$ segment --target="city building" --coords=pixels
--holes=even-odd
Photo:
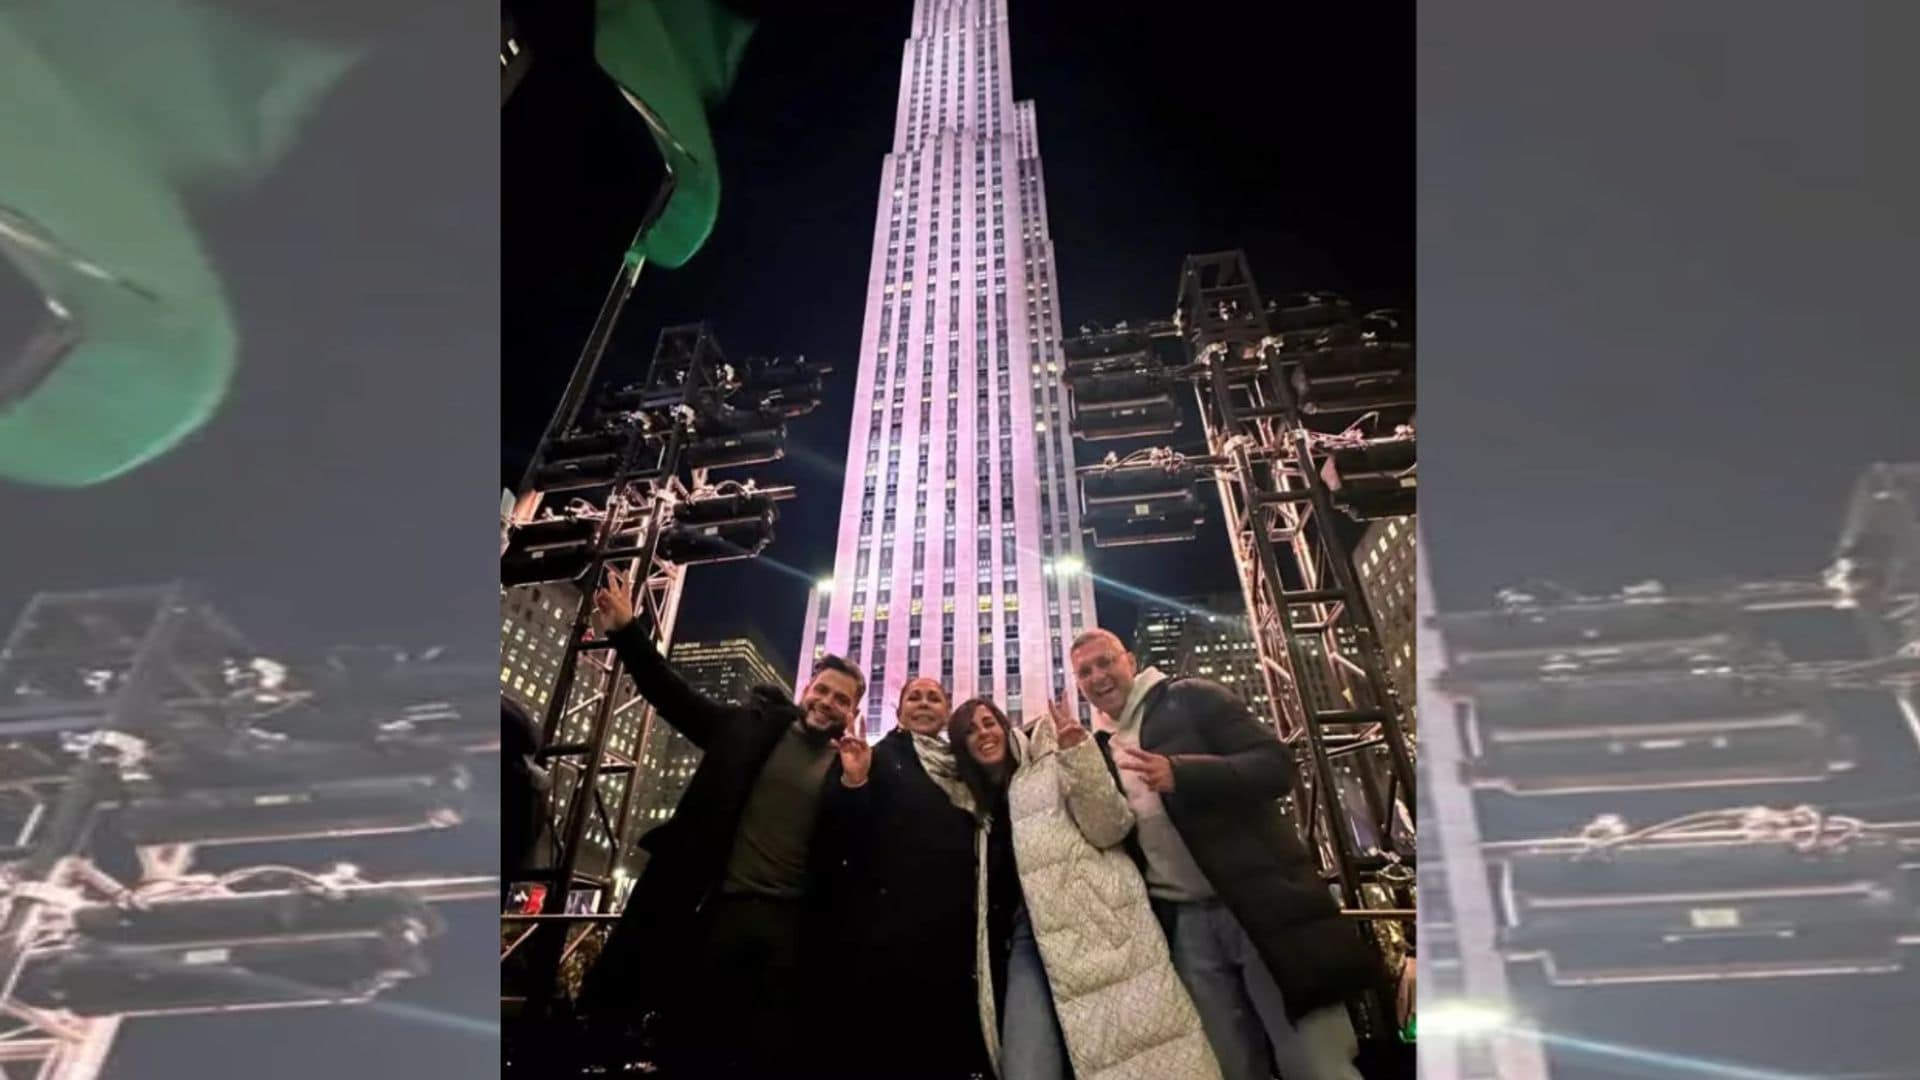
[[[1171,675],[1202,676],[1221,683],[1241,695],[1264,723],[1273,723],[1271,700],[1260,672],[1259,661],[1242,597],[1238,594],[1224,594],[1163,603],[1149,603],[1142,607],[1136,626],[1132,650],[1140,667],[1154,666]]]
[[[1374,619],[1389,677],[1406,710],[1407,725],[1413,726],[1417,688],[1416,658],[1416,572],[1417,558],[1414,521],[1412,517],[1397,517],[1373,521],[1367,528],[1352,557],[1360,584]]]
[[[501,672],[501,694],[524,708],[537,719],[545,715],[580,600],[578,589],[568,583],[545,584],[502,589]]]
[[[812,590],[798,659],[803,670],[822,652],[845,655],[869,674],[866,733],[875,738],[892,726],[899,691],[912,674],[938,675],[956,700],[983,694],[1003,703],[1011,717],[1039,713],[1049,697],[1063,697],[1086,718],[1088,713],[1066,673],[1070,641],[1096,621],[1081,536],[1062,357],[1059,299],[1033,102],[1013,100],[1006,0],[916,0],[904,52],[892,146],[883,159],[833,574]]]
[[[1182,655],[1182,641],[1189,618],[1190,603],[1149,603],[1140,608],[1131,649],[1140,668],[1153,667],[1170,674],[1181,673]]]
[[[1366,703],[1350,698],[1345,687],[1335,684],[1321,636],[1316,634],[1299,634],[1295,640],[1307,662],[1298,674],[1303,700],[1320,712],[1359,708]],[[1358,647],[1349,625],[1342,623],[1335,631],[1339,637],[1341,653],[1357,663]],[[1361,681],[1356,677],[1353,683],[1357,686]]]

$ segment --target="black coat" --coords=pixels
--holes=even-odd
[[[689,686],[639,630],[627,629],[610,635],[624,666],[656,713],[704,752],[671,819],[647,832],[639,844],[650,856],[609,940],[583,988],[581,1005],[603,1035],[637,1022],[646,1011],[669,1011],[704,938],[706,904],[721,885],[748,796],[777,743],[804,712],[777,687],[756,688],[744,705],[713,702]],[[845,830],[830,817],[832,801],[822,803],[811,851],[806,944],[825,946],[829,914],[839,903],[837,892],[846,854],[835,843]],[[838,759],[830,764],[822,792],[842,789]]]
[[[957,807],[923,769],[908,732],[897,728],[875,743],[869,782],[856,790],[838,786],[827,795],[835,820],[853,823],[846,870],[848,885],[840,938],[848,947],[846,999],[867,1043],[850,1067],[856,1075],[937,1078],[992,1075],[979,1022],[974,976],[976,860],[973,817]]]
[[[1297,828],[1277,801],[1296,787],[1293,753],[1253,717],[1242,700],[1222,685],[1202,678],[1175,678],[1152,689],[1143,705],[1139,745],[1148,752],[1173,757],[1174,790],[1161,796],[1166,812],[1219,898],[1248,933],[1283,994],[1291,1018],[1348,1001],[1380,987],[1387,976],[1380,953],[1339,910]],[[1106,734],[1100,742],[1111,755]]]

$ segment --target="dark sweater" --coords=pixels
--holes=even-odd
[[[722,893],[796,899],[806,888],[809,851],[825,776],[837,753],[823,733],[810,733],[797,721],[775,745],[749,793],[723,880]]]

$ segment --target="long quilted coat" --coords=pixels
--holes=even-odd
[[[1153,914],[1141,875],[1122,845],[1133,825],[1132,814],[1092,737],[1070,750],[1059,750],[1051,723],[1043,716],[1028,740],[1014,733],[1010,749],[1022,759],[1011,781],[1009,803],[1014,851],[1023,893],[1076,1080],[1217,1080],[1221,1075],[1194,1006],[1172,966],[1162,929]],[[985,905],[979,906],[979,985],[990,988]],[[982,993],[981,1008],[987,1031],[998,1032],[991,991]],[[987,861],[981,844],[979,893],[984,899]]]

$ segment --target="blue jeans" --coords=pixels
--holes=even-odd
[[[1218,900],[1173,905],[1177,912],[1170,948],[1173,963],[1195,1004],[1225,1080],[1270,1080],[1276,1073],[1287,1080],[1363,1080],[1353,1062],[1358,1052],[1357,1037],[1344,1006],[1331,1006],[1310,1012],[1295,1022],[1289,1021],[1283,996],[1247,933]]]
[[[1062,1080],[1067,1074],[1067,1058],[1049,984],[1025,908],[1017,913],[1012,932],[1005,1001],[1001,1016],[1001,1069],[1003,1080]]]

